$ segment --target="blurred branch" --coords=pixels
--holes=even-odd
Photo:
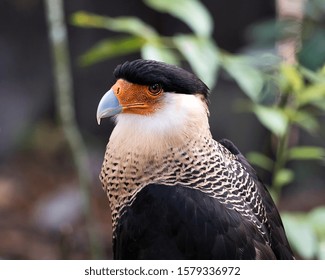
[[[70,63],[70,58],[68,50],[68,43],[66,26],[64,20],[63,0],[45,0],[46,8],[46,14],[48,25],[49,38],[52,49],[53,62],[54,66],[56,109],[68,143],[70,146],[78,175],[80,187],[84,200],[84,205],[89,241],[90,243],[92,258],[98,258],[98,251],[97,241],[95,237],[92,224],[92,216],[90,195],[91,175],[89,170],[88,157],[86,148],[76,123],[73,96],[73,84]]]

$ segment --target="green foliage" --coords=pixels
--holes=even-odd
[[[197,37],[189,35],[178,35],[173,38],[174,45],[177,49],[189,63],[199,77],[203,79],[208,86],[214,87],[218,71],[220,64],[220,55],[218,49],[211,39],[203,37]],[[205,66],[209,65],[209,67]]]
[[[252,110],[255,114],[258,119],[261,123],[262,124],[274,134],[281,137],[282,136],[286,133],[288,124],[288,118],[284,112],[279,108],[274,106],[270,107],[271,106],[265,106],[257,104],[252,105]]]
[[[324,149],[320,147],[300,146],[298,147],[293,147],[288,150],[288,152],[287,156],[288,160],[310,160],[314,159],[315,160],[320,160],[325,159],[325,149]]]
[[[302,47],[298,54],[302,65],[306,66],[311,69],[316,69],[322,66],[324,60],[325,62],[325,54],[324,50],[325,46],[325,38],[324,19],[325,9],[324,0],[310,0],[306,2],[305,17],[303,28],[301,33],[302,37]]]
[[[265,159],[260,153],[256,152],[248,155],[248,159],[253,159],[252,163],[270,172],[272,176],[271,190],[274,198],[278,199],[281,194],[282,188],[295,180],[295,171],[287,168],[289,161],[306,160],[314,160],[325,161],[325,148],[314,146],[299,146],[295,143],[290,143],[290,138],[292,129],[299,128],[312,135],[319,134],[321,126],[318,116],[324,115],[325,111],[323,107],[319,105],[325,102],[324,89],[325,91],[324,74],[323,69],[313,72],[302,67],[284,64],[280,64],[272,82],[279,86],[280,93],[278,102],[268,105],[263,105],[253,102],[250,107],[252,111],[263,126],[270,130],[271,136],[275,140],[275,158],[272,162]]]
[[[75,25],[80,27],[91,28],[101,28],[116,32],[128,33],[129,34],[140,37],[140,38],[149,39],[157,37],[158,35],[154,29],[150,26],[146,24],[141,20],[135,17],[124,17],[114,18],[106,16],[101,16],[94,14],[80,11],[73,14],[71,18],[71,22]]]
[[[214,87],[220,63],[220,59],[219,50],[210,36],[212,32],[213,21],[205,7],[199,2],[195,0],[169,1],[147,0],[146,3],[151,7],[161,12],[166,12],[182,20],[194,31],[193,35],[178,34],[170,37],[164,37],[159,35],[155,29],[136,17],[120,17],[114,18],[106,16],[102,16],[82,11],[74,13],[71,19],[72,24],[80,27],[89,28],[100,28],[112,31],[127,34],[122,37],[106,39],[97,43],[80,58],[80,64],[84,66],[88,66],[114,56],[119,56],[135,52],[140,52],[142,57],[146,59],[152,59],[173,64],[180,64],[180,60],[185,59],[191,66],[194,72],[210,87]],[[195,17],[191,16],[193,14],[197,15]]]
[[[252,151],[247,154],[247,158],[251,164],[257,165],[267,171],[272,172],[274,166],[274,162],[272,159],[261,153]]]
[[[288,65],[280,62],[278,58],[271,54],[256,55],[255,58],[241,55],[231,55],[219,49],[212,37],[213,21],[207,9],[197,0],[144,0],[145,4],[158,12],[167,13],[184,22],[193,33],[189,34],[176,34],[168,37],[162,36],[151,26],[136,17],[115,17],[101,16],[85,12],[78,12],[72,15],[72,23],[77,26],[88,28],[101,28],[120,33],[120,37],[114,37],[106,39],[97,43],[80,58],[81,65],[88,66],[108,58],[136,52],[140,52],[142,57],[146,59],[153,59],[177,65],[184,61],[188,63],[196,74],[212,89],[215,84],[220,68],[235,80],[247,98],[246,107],[270,133],[275,155],[274,159],[256,151],[248,153],[248,158],[253,164],[262,168],[271,174],[272,179],[271,190],[275,200],[280,196],[282,188],[295,180],[295,171],[288,168],[289,161],[313,160],[324,161],[325,149],[317,146],[301,146],[290,142],[291,131],[297,128],[303,130],[312,135],[317,135],[322,127],[318,117],[325,114],[325,66],[317,71],[311,70],[300,65]],[[304,258],[325,258],[325,208],[319,208],[307,214],[299,213],[285,213],[283,216],[289,239],[296,251]],[[287,23],[275,24],[269,22],[264,26],[278,34],[283,34]],[[264,43],[271,38],[265,35],[271,33],[260,27],[254,29],[252,34],[263,36]],[[275,41],[276,35],[272,37]]]
[[[281,94],[277,103],[266,106],[254,103],[251,107],[253,112],[264,126],[269,129],[273,138],[277,139],[276,146],[276,155],[274,161],[257,152],[253,152],[248,155],[248,159],[252,159],[252,163],[266,170],[272,174],[272,184],[271,188],[273,197],[278,198],[283,187],[294,181],[295,177],[295,172],[287,167],[288,161],[315,160],[324,161],[325,157],[325,148],[314,146],[300,146],[290,144],[289,140],[292,128],[297,127],[313,135],[319,133],[321,126],[318,115],[324,115],[325,111],[323,105],[325,101],[325,97],[324,68],[315,72],[299,66],[280,64],[274,81],[279,87]],[[324,259],[325,255],[325,207],[315,209],[309,213],[282,213],[282,217],[290,243],[295,251],[304,259]]]
[[[263,73],[251,66],[248,57],[227,55],[223,54],[223,67],[231,77],[235,80],[246,95],[253,101],[257,101],[261,92],[263,86],[264,80]]]
[[[84,66],[88,66],[94,63],[102,61],[105,59],[108,59],[117,55],[124,55],[139,51],[140,48],[144,46],[145,41],[141,38],[128,36],[128,37],[117,38],[111,39],[106,39],[99,42],[94,46],[93,46],[91,50],[81,56],[79,60],[80,65]]]
[[[302,257],[306,259],[324,259],[325,255],[325,211],[325,207],[318,207],[308,213],[290,213],[288,212],[282,213],[282,217],[285,227],[287,235],[290,241],[292,246],[298,254]]]
[[[145,59],[154,59],[158,61],[163,61],[167,63],[178,65],[180,64],[180,59],[173,49],[160,42],[156,41],[158,42],[147,42],[142,46],[141,51],[141,57]]]
[[[298,24],[292,19],[288,18],[285,20],[278,21],[276,18],[264,20],[260,22],[255,22],[250,26],[246,32],[246,35],[250,42],[248,46],[254,50],[262,48],[266,49],[273,48],[276,41],[280,38],[287,38],[294,34],[298,34],[301,39],[301,44],[299,44],[299,49],[297,49],[297,56],[301,65],[313,70],[320,68],[324,64],[325,58],[325,22],[324,18],[325,10],[324,0],[309,0],[304,2],[305,9],[304,12],[304,17],[302,20],[302,24]],[[295,0],[298,2],[301,0]]]
[[[210,14],[206,8],[199,1],[195,0],[177,0],[179,1],[171,0],[144,0],[145,3],[150,7],[158,11],[168,13],[172,15],[187,24],[197,36],[202,37],[210,37],[212,33],[213,20]]]

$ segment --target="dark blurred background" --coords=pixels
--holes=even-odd
[[[43,0],[0,0],[0,259],[86,259],[91,258],[88,245],[85,221],[82,208],[82,197],[79,190],[77,177],[71,155],[55,112],[54,84],[50,49]],[[104,249],[101,258],[111,258],[111,231],[109,205],[98,178],[106,143],[114,124],[106,119],[101,126],[97,125],[95,116],[98,103],[103,93],[111,86],[113,81],[112,72],[116,65],[124,61],[139,58],[139,54],[109,59],[89,67],[79,67],[77,59],[97,41],[115,35],[109,31],[98,29],[85,29],[72,26],[69,22],[69,18],[73,12],[83,10],[113,17],[124,15],[137,16],[154,27],[161,35],[170,35],[180,32],[189,32],[188,27],[176,19],[166,14],[158,13],[144,5],[142,1],[123,0],[115,1],[87,0],[64,0],[67,23],[74,85],[77,120],[89,152],[92,177],[91,199],[94,213],[94,225],[100,247]],[[262,151],[266,144],[267,131],[258,122],[253,114],[238,112],[234,105],[237,99],[243,97],[243,93],[233,81],[221,75],[213,91],[210,104],[212,133],[216,139],[229,138],[237,145],[244,154],[253,150]],[[213,35],[219,47],[231,53],[245,52],[252,44],[249,30],[255,23],[275,19],[275,4],[273,0],[206,0],[201,2],[208,8],[214,19],[214,30]],[[325,204],[324,167],[311,162],[295,166],[299,172],[312,174],[307,181],[296,180],[292,185],[285,189],[279,204],[280,210],[307,211],[317,206]],[[302,141],[324,145],[324,139],[317,137],[312,138],[302,135]]]

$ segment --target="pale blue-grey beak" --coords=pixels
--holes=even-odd
[[[122,107],[119,102],[113,90],[111,88],[109,91],[104,94],[99,103],[96,116],[97,116],[97,121],[99,125],[102,118],[105,118],[116,115],[122,111]]]

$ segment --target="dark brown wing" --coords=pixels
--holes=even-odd
[[[275,259],[274,253],[254,224],[235,210],[230,209],[216,199],[200,191],[187,187],[152,184],[147,186],[138,193],[136,198],[131,205],[127,206],[117,225],[114,241],[114,259],[120,259],[237,259]]]
[[[269,233],[269,238],[271,245],[271,247],[277,259],[294,259],[294,257],[286,236],[282,221],[278,211],[272,198],[262,181],[261,181],[253,167],[248,163],[247,159],[243,156],[235,145],[231,141],[226,139],[223,139],[218,142],[221,144],[237,157],[238,161],[243,165],[255,183],[262,198],[263,202],[266,212],[266,216],[268,225],[267,226]]]

